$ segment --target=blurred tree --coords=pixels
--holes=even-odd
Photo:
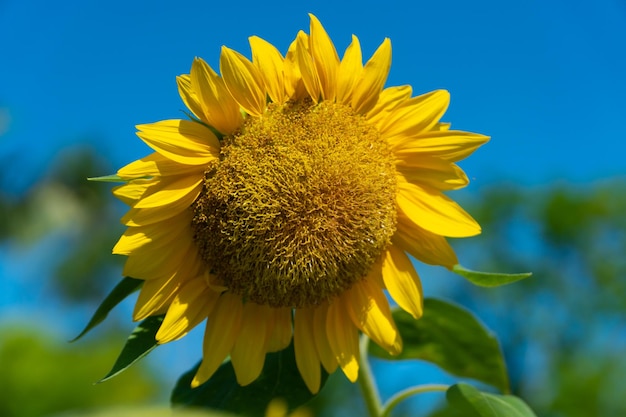
[[[2,364],[2,378],[0,378],[0,415],[4,417],[34,417],[47,416],[61,411],[93,409],[99,407],[129,404],[133,405],[155,403],[162,392],[160,381],[147,373],[145,368],[139,367],[132,369],[120,376],[113,382],[94,385],[95,379],[106,374],[119,351],[119,341],[123,339],[123,335],[110,335],[91,342],[72,345],[57,341],[38,328],[19,327],[6,327],[0,330],[2,337],[0,341],[0,364]]]
[[[43,172],[41,179],[32,187],[19,195],[12,195],[0,191],[0,239],[11,239],[11,244],[28,246],[37,244],[44,237],[55,235],[60,249],[52,267],[56,291],[69,301],[80,302],[99,301],[119,276],[122,259],[113,256],[110,251],[124,228],[119,224],[120,207],[110,195],[110,186],[87,181],[88,177],[104,175],[114,171],[93,148],[81,146],[64,150]]]

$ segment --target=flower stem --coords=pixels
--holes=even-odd
[[[381,417],[382,407],[380,397],[378,392],[368,359],[368,346],[369,340],[366,335],[362,335],[360,341],[360,363],[358,375],[358,382],[370,417]]]
[[[408,398],[415,395],[428,392],[445,391],[450,387],[448,385],[436,384],[426,384],[428,385],[423,385],[411,387],[399,392],[389,399],[386,404],[382,408],[380,417],[389,417],[392,411],[399,403]]]

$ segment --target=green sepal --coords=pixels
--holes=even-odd
[[[413,359],[424,360],[434,364],[452,375],[474,379],[493,386],[506,393],[510,391],[505,362],[497,339],[472,313],[452,303],[427,297],[424,301],[424,314],[418,321],[403,310],[395,309],[392,314],[403,341],[403,350],[398,356],[392,356],[373,342],[368,345],[370,354],[388,360],[402,360]]]
[[[128,277],[124,277],[104,299],[80,334],[69,342],[74,342],[82,337],[93,328],[102,322],[108,315],[111,310],[128,296],[140,288],[144,281]]]
[[[240,415],[256,417],[263,417],[269,403],[275,398],[282,398],[287,404],[290,411],[312,399],[317,395],[310,392],[301,377],[296,364],[293,343],[289,347],[281,351],[267,354],[263,370],[259,378],[249,385],[242,387],[237,382],[232,364],[229,359],[221,365],[216,372],[208,381],[196,388],[191,388],[190,384],[200,365],[200,363],[180,377],[172,393],[171,400],[173,407],[198,407],[231,412]],[[322,369],[321,389],[327,380],[328,374]]]
[[[126,343],[112,368],[107,375],[97,382],[100,383],[112,378],[125,370],[152,351],[158,344],[155,338],[157,332],[161,325],[165,315],[161,315],[147,318],[140,323],[129,336]]]
[[[466,417],[537,417],[534,413],[524,401],[517,397],[509,395],[499,395],[482,392],[470,385],[462,383],[451,386],[447,391],[446,397],[449,404],[462,413]]]
[[[512,283],[532,276],[532,272],[510,274],[500,273],[479,272],[467,269],[459,264],[453,266],[452,271],[476,285],[484,287],[496,287]]]
[[[91,177],[87,178],[88,181],[103,182],[108,182],[125,183],[129,181],[124,179],[115,174],[110,175],[97,177]]]

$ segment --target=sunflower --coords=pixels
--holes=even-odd
[[[190,120],[168,120],[137,126],[139,137],[155,152],[120,169],[117,175],[127,182],[113,190],[115,195],[131,207],[122,220],[127,229],[112,251],[127,256],[123,274],[144,280],[134,311],[134,320],[166,314],[155,339],[162,344],[184,337],[193,327],[206,320],[202,362],[191,384],[197,386],[208,380],[229,354],[239,385],[251,384],[261,373],[267,353],[282,350],[293,341],[297,366],[311,393],[319,391],[322,367],[331,374],[339,367],[351,382],[357,379],[359,364],[359,331],[392,354],[398,354],[403,346],[384,291],[417,320],[422,313],[421,281],[408,255],[428,264],[451,268],[459,262],[445,237],[465,237],[481,233],[478,223],[443,192],[467,186],[468,178],[456,164],[489,139],[485,135],[453,130],[440,120],[449,103],[449,92],[440,90],[413,97],[411,86],[384,87],[391,63],[391,42],[386,38],[365,65],[355,35],[340,60],[332,42],[319,20],[310,14],[310,35],[300,31],[284,56],[271,44],[256,36],[249,38],[253,60],[223,46],[218,74],[202,59],[195,58],[189,74],[176,77],[180,94],[189,111]]]

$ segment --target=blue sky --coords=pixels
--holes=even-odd
[[[64,147],[83,142],[95,143],[116,167],[147,153],[147,148],[134,135],[134,125],[182,116],[182,104],[176,92],[175,75],[188,72],[194,56],[202,57],[217,68],[221,44],[249,55],[248,36],[259,35],[285,50],[299,29],[308,29],[308,11],[318,15],[342,54],[353,33],[359,36],[367,57],[386,36],[392,38],[393,62],[388,85],[412,84],[415,94],[443,87],[452,93],[452,103],[445,117],[455,128],[490,134],[493,140],[462,164],[477,186],[504,178],[529,185],[561,180],[585,182],[626,173],[622,153],[626,148],[621,122],[626,114],[626,4],[623,0],[579,1],[566,0],[514,2],[488,1],[383,1],[218,2],[190,1],[180,3],[155,1],[59,2],[6,0],[0,3],[0,105],[9,128],[0,139],[0,160],[11,158],[5,173],[18,188],[34,181],[48,161]]]

